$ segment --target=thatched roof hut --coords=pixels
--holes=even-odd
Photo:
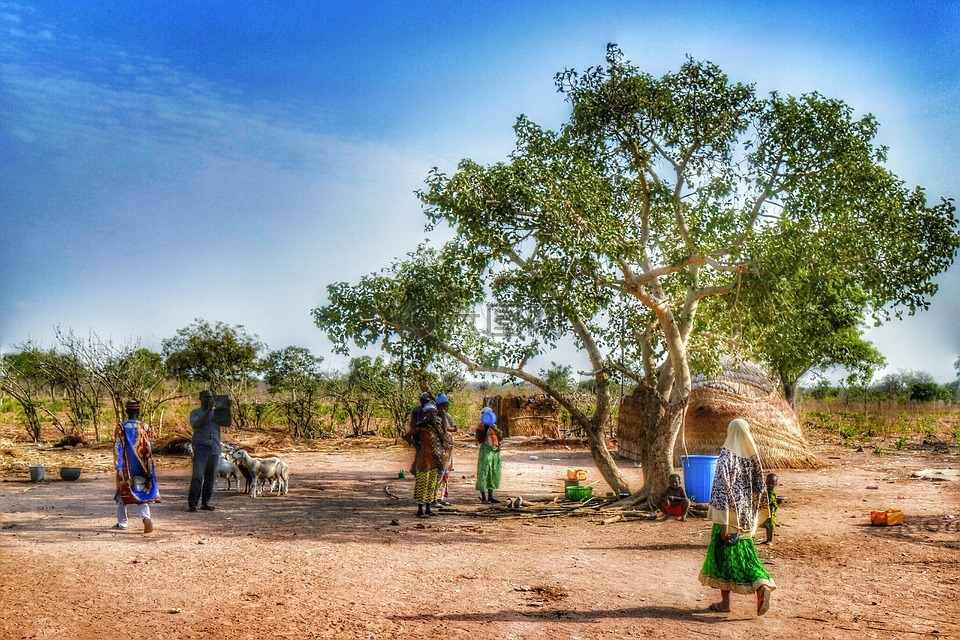
[[[560,406],[556,400],[543,394],[531,396],[494,396],[487,401],[498,417],[497,424],[504,436],[541,436],[553,438],[560,438],[561,415]]]
[[[815,468],[820,466],[803,434],[796,415],[791,406],[779,394],[772,383],[755,364],[725,364],[722,375],[717,378],[696,377],[681,432],[675,447],[675,464],[679,466],[679,455],[716,454],[724,443],[728,423],[735,418],[745,418],[750,424],[752,433],[759,449],[763,466],[771,468]],[[622,399],[618,420],[619,454],[629,459],[640,460],[640,434],[643,399],[641,395],[628,395]]]

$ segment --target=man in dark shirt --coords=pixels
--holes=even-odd
[[[216,483],[217,469],[221,452],[220,427],[214,419],[214,411],[215,405],[213,395],[208,389],[200,392],[201,407],[191,411],[189,419],[193,430],[192,442],[193,452],[193,468],[188,497],[188,511],[196,512],[199,504],[202,510],[213,511],[214,507],[210,503]]]

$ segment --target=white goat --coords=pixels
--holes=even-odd
[[[231,485],[231,477],[236,483],[236,490],[239,491],[239,479],[241,472],[236,462],[229,456],[225,453],[221,453],[218,461],[217,474],[218,478],[225,478],[227,482],[226,490],[229,490]]]
[[[277,474],[271,479],[272,485],[271,483],[270,493],[272,493],[275,487],[277,490],[277,495],[285,495],[288,491],[288,465],[285,461],[279,460],[277,467]]]
[[[232,455],[234,459],[243,464],[252,473],[254,484],[251,494],[254,498],[262,495],[262,491],[266,481],[270,480],[272,484],[270,491],[272,491],[274,486],[278,487],[278,495],[283,495],[287,493],[288,485],[288,465],[277,457],[261,458],[254,458],[242,449],[237,449]]]

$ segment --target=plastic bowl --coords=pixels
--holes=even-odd
[[[60,467],[60,476],[62,480],[70,481],[74,481],[80,478],[81,472],[81,467]]]
[[[568,500],[581,501],[586,500],[591,498],[593,493],[593,487],[587,486],[568,486],[566,489],[566,495]]]

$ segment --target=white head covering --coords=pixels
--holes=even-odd
[[[759,457],[759,452],[751,433],[749,425],[745,419],[738,418],[731,421],[728,426],[727,435],[723,447],[729,450],[736,455],[743,458]]]

